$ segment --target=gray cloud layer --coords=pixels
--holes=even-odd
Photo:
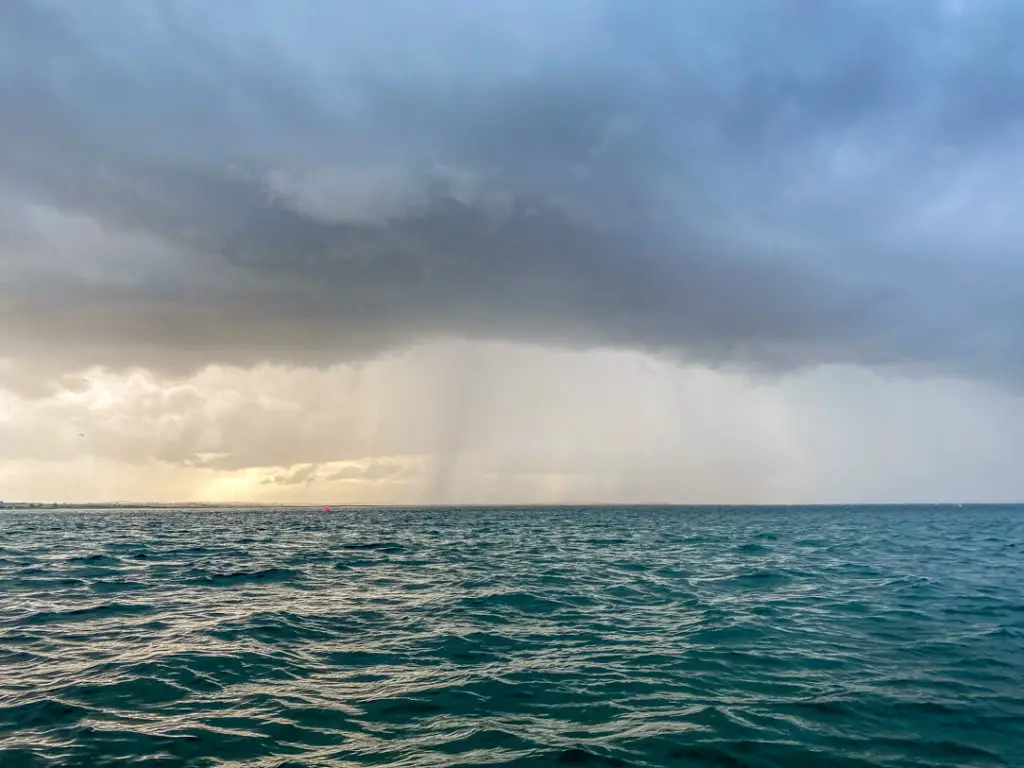
[[[417,338],[446,334],[641,348],[710,362],[779,367],[818,363],[897,364],[933,371],[1016,380],[1024,373],[1024,226],[1016,210],[1024,180],[1024,7],[1014,2],[777,1],[689,2],[386,0],[364,3],[105,0],[94,4],[7,0],[0,13],[0,355],[63,370],[99,363],[182,371],[213,362],[251,364],[261,360],[319,364],[366,355]]]

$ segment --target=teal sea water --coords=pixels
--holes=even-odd
[[[0,766],[475,766],[1024,766],[1024,507],[333,510],[156,510],[0,512]]]

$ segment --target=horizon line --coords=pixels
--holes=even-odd
[[[0,509],[37,508],[118,508],[125,507],[148,508],[204,508],[208,509],[227,508],[312,509],[329,508],[333,510],[356,509],[449,509],[454,508],[475,509],[556,508],[639,508],[662,507],[691,508],[830,507],[930,506],[1024,506],[1024,500],[1006,501],[982,501],[960,500],[932,501],[862,501],[796,502],[599,502],[505,502],[485,503],[481,502],[463,503],[456,502],[392,503],[355,503],[224,501],[15,501],[0,500]]]

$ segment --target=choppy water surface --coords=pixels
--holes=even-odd
[[[1004,508],[377,510],[70,511],[0,513],[0,765],[239,765],[338,766],[379,765],[1024,766],[1024,509]]]

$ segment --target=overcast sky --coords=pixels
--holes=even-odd
[[[0,12],[0,498],[418,502],[1004,500],[1024,498],[1024,216],[1024,3],[893,0],[560,0],[378,0],[340,3],[264,0],[5,0]]]

